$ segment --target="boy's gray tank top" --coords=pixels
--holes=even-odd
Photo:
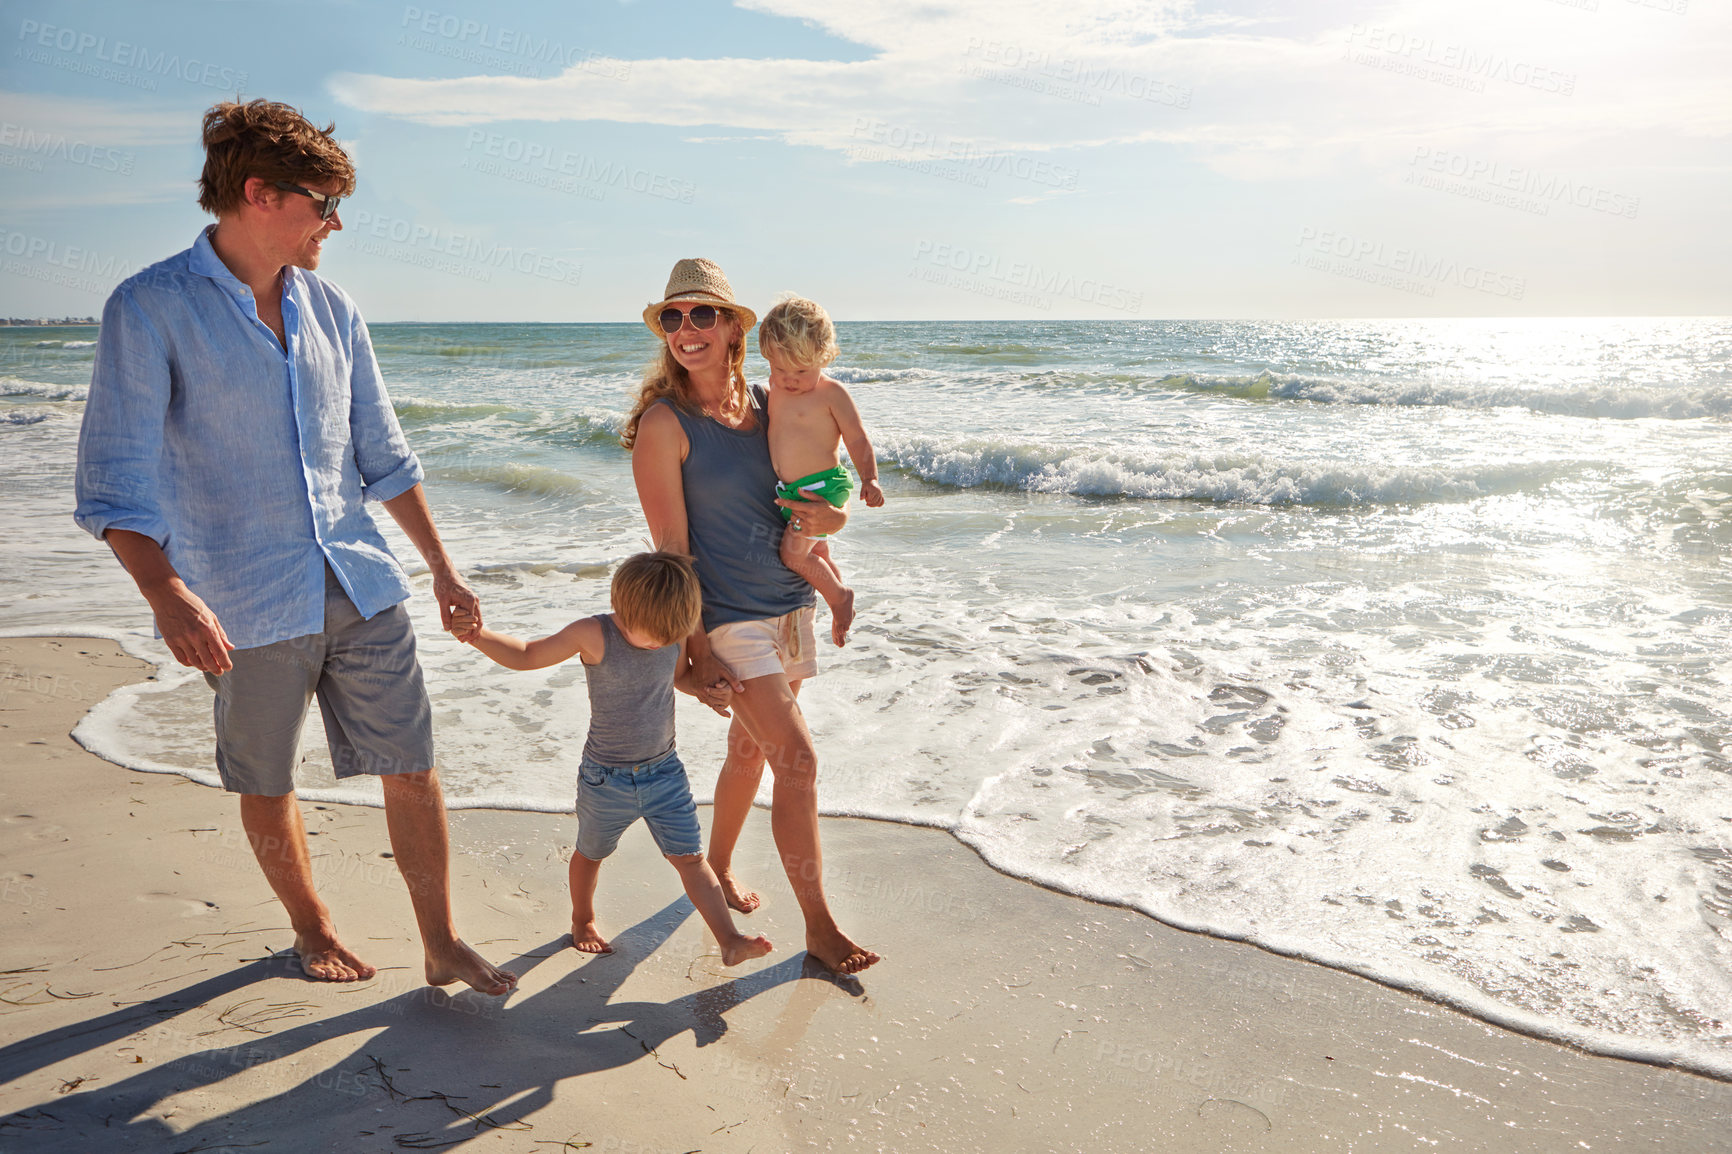
[[[679,649],[677,642],[652,650],[639,649],[628,642],[615,626],[612,613],[597,616],[602,626],[605,647],[602,662],[584,667],[592,715],[583,757],[609,767],[633,766],[658,760],[675,747],[674,679]]]
[[[777,617],[814,603],[815,594],[810,585],[783,564],[778,554],[784,526],[775,498],[776,474],[769,454],[767,394],[756,385],[748,393],[757,418],[752,430],[735,430],[706,417],[687,414],[669,400],[661,400],[677,415],[690,447],[682,472],[689,541],[703,596],[703,625],[706,631],[727,623]]]

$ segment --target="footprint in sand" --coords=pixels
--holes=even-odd
[[[172,894],[160,892],[152,892],[136,895],[134,901],[151,904],[162,913],[182,917],[190,917],[208,915],[219,908],[216,903],[198,899],[191,899]]]

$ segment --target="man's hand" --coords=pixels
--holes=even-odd
[[[446,553],[433,522],[422,485],[418,483],[402,493],[382,503],[415,546],[433,575],[434,593],[438,603],[442,628],[453,631],[459,641],[469,642],[480,631],[483,621],[478,598],[457,573]],[[473,618],[473,627],[462,634],[453,629],[452,608],[466,609]]]
[[[453,569],[434,574],[434,593],[439,605],[442,627],[449,631],[461,642],[470,642],[478,635],[484,625],[478,597]]]
[[[776,504],[792,511],[793,515],[788,528],[794,533],[807,536],[831,535],[840,532],[848,519],[845,509],[838,509],[822,499],[810,500],[792,500],[778,497]]]
[[[880,507],[884,504],[885,498],[877,480],[862,481],[860,489],[862,499],[867,506],[875,508]]]
[[[157,627],[176,660],[182,664],[210,674],[221,675],[234,667],[228,653],[235,648],[215,615],[204,602],[177,578],[145,594],[154,614]]]

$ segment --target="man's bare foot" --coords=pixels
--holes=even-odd
[[[302,969],[309,977],[322,981],[345,982],[370,979],[377,973],[376,968],[363,962],[329,933],[296,934],[294,949]]]
[[[760,906],[762,900],[755,892],[743,889],[730,870],[717,868],[715,872],[727,904],[732,910],[744,914],[750,914]]]
[[[574,922],[572,933],[572,947],[578,951],[593,954],[608,954],[613,952],[612,945],[600,935],[594,921],[579,924]]]
[[[847,642],[847,635],[855,616],[855,592],[850,588],[844,587],[839,602],[830,606],[832,619],[832,640],[837,647],[844,647]]]
[[[461,981],[481,993],[498,996],[508,992],[516,985],[517,977],[512,972],[494,967],[460,939],[453,939],[452,944],[437,955],[429,948],[425,962],[425,976],[429,985],[442,986]]]
[[[808,954],[833,971],[844,974],[854,974],[862,971],[881,960],[879,955],[855,944],[836,928],[826,933],[808,932],[806,945]]]
[[[743,935],[737,935],[732,942],[724,943],[720,946],[724,965],[733,966],[750,959],[763,956],[772,951],[773,945],[767,938],[761,935],[750,937]]]

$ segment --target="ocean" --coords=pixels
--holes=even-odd
[[[841,324],[837,377],[852,389],[879,453],[888,503],[856,512],[832,548],[861,600],[852,644],[821,647],[822,673],[801,695],[819,747],[821,810],[946,829],[1006,873],[1416,990],[1496,1022],[1591,1048],[1732,1077],[1732,437],[1732,320],[1662,319]],[[609,569],[647,536],[616,431],[653,341],[640,325],[376,324],[374,345],[446,540],[497,628],[538,634],[605,607]],[[71,524],[73,457],[95,329],[0,328],[0,592],[5,632],[109,635],[159,663],[158,680],[114,694],[80,726],[79,739],[119,764],[212,782],[209,690],[152,640],[145,606],[109,554]],[[417,556],[382,517],[411,574],[445,783],[452,805],[569,811],[588,709],[578,667],[512,674],[441,635]],[[721,760],[723,721],[682,700],[679,740],[702,800]],[[314,710],[307,732],[306,797],[376,802],[377,792],[334,785]]]

